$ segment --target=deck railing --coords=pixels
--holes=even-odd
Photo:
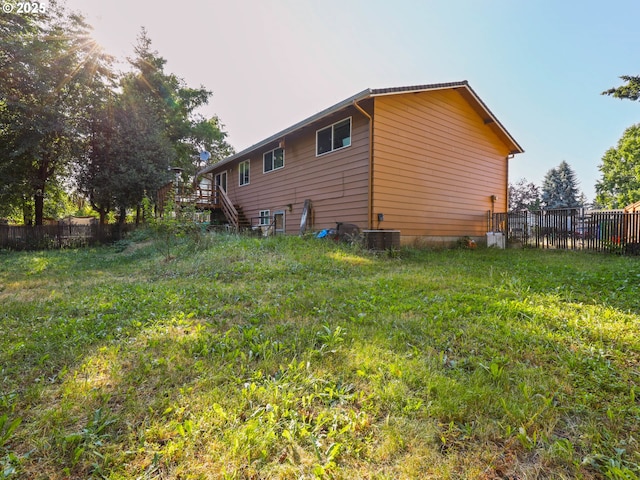
[[[203,186],[196,186],[180,183],[175,185],[172,181],[158,190],[158,207],[162,214],[171,197],[177,207],[191,206],[201,210],[208,210],[221,209],[233,229],[238,231],[239,225],[239,213],[223,188],[218,185],[209,187]]]
[[[178,206],[193,205],[204,208],[215,207],[216,197],[214,189],[210,187],[196,186],[180,183],[176,186],[174,182],[170,182],[158,190],[158,206],[163,209],[171,198]]]

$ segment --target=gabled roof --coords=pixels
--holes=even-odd
[[[511,154],[524,153],[523,149],[509,133],[465,80],[465,81],[378,89],[366,89],[279,132],[215,164],[206,167],[200,171],[199,175],[207,173],[233,161],[247,156],[254,151],[260,149],[328,116],[363,100],[380,96],[450,89],[458,90],[478,114],[482,117],[484,121],[509,147]]]

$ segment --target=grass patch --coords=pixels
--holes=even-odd
[[[0,252],[0,478],[292,478],[480,478],[584,478],[634,479],[640,477],[640,302],[640,265],[638,259],[573,252],[487,249],[437,251],[400,250],[390,257],[318,240],[283,237],[261,239],[209,234],[196,248],[186,239],[173,246],[170,261],[152,239],[108,248],[38,252]]]

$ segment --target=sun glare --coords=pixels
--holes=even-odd
[[[331,252],[326,255],[334,260],[336,260],[353,265],[367,265],[373,263],[370,259],[363,257],[358,256],[349,254],[344,252]]]

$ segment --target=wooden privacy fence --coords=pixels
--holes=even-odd
[[[101,243],[108,243],[119,240],[124,233],[131,230],[132,226],[128,224],[123,225],[115,224],[101,225],[97,224],[89,225],[67,224],[60,223],[55,225],[29,226],[14,226],[0,225],[0,248],[16,250],[32,250],[62,248],[81,247]]]
[[[601,211],[590,211],[577,209],[564,209],[499,213],[493,214],[493,231],[505,233],[508,243],[539,248],[577,249],[640,255],[640,212],[625,212],[621,210]]]

